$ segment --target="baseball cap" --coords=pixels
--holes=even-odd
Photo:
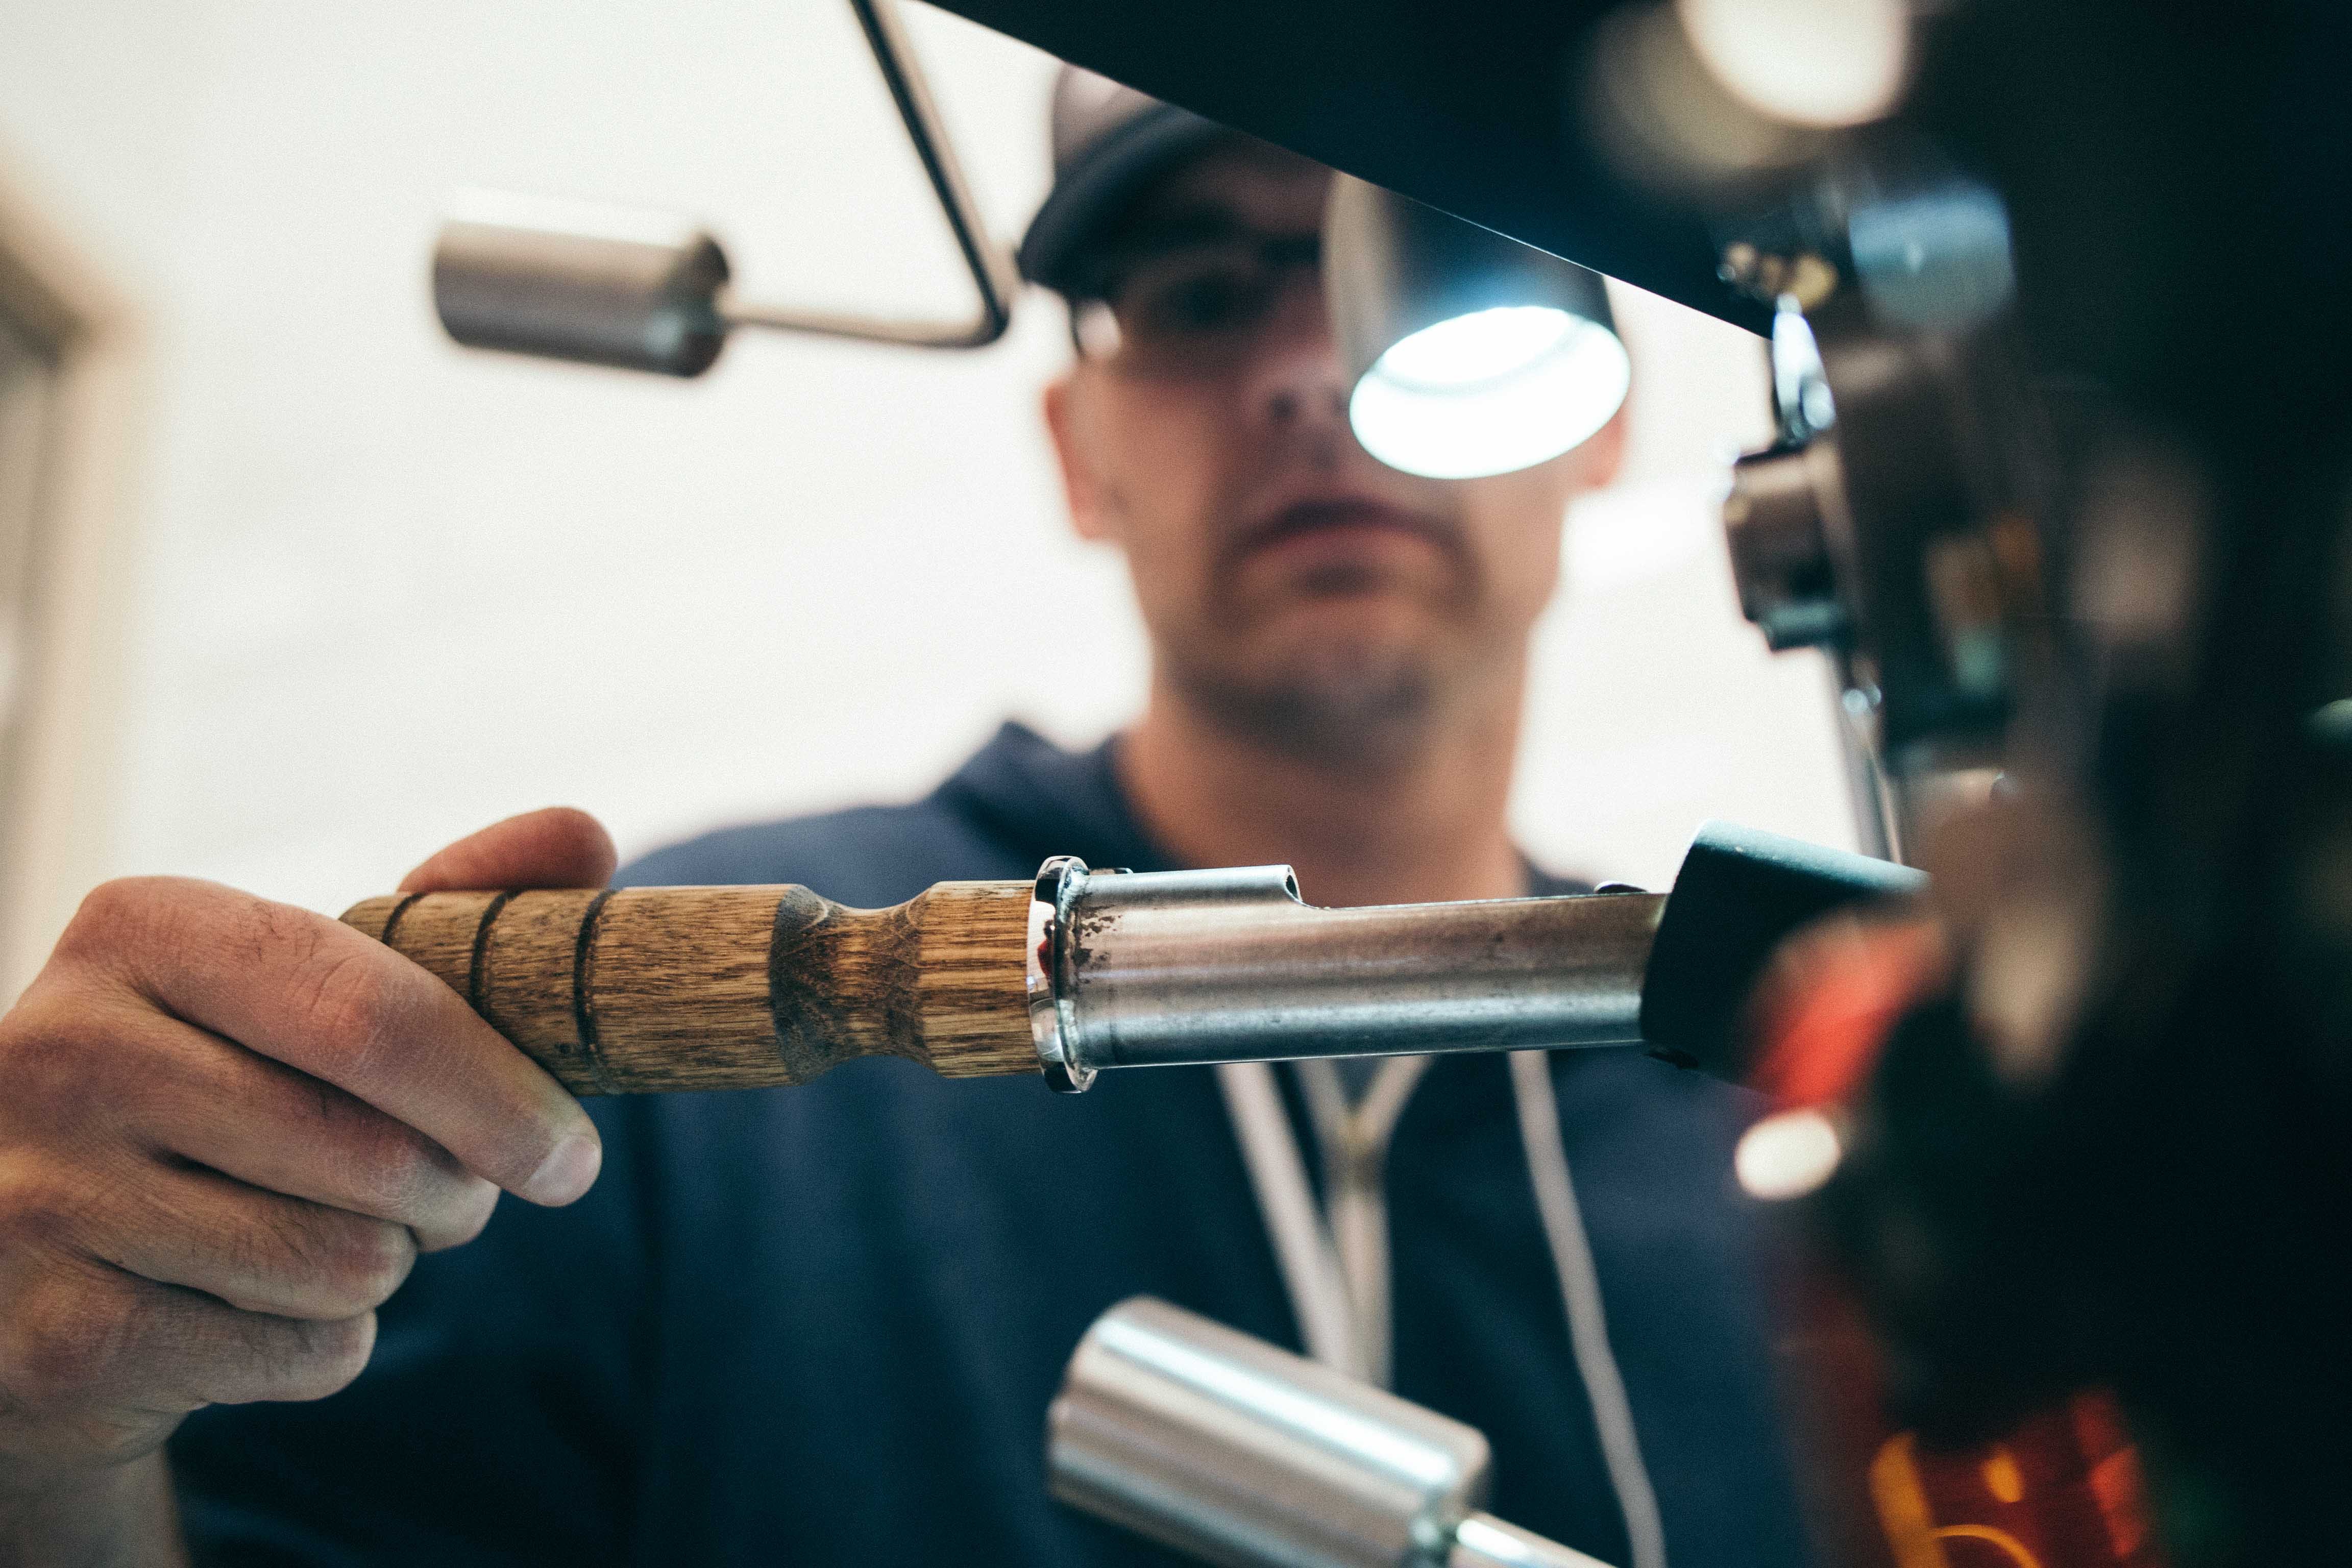
[[[1065,64],[1055,77],[1051,98],[1050,121],[1054,171],[1053,187],[1027,229],[1016,257],[1024,278],[1066,294],[1080,287],[1081,267],[1090,246],[1151,183],[1207,146],[1234,134],[1222,125],[1084,69]]]

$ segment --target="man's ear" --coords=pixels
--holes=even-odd
[[[1111,537],[1102,503],[1103,488],[1093,469],[1081,426],[1083,390],[1076,384],[1082,371],[1074,365],[1051,381],[1044,389],[1042,402],[1044,418],[1056,458],[1066,504],[1076,531],[1082,539],[1099,542]]]
[[[1579,485],[1581,489],[1601,489],[1613,482],[1621,472],[1624,462],[1629,413],[1633,401],[1630,392],[1625,401],[1605,425],[1584,443],[1580,449]]]

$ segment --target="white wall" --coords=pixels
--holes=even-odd
[[[1034,416],[1034,391],[1061,353],[1057,313],[1038,298],[1009,342],[967,359],[811,342],[741,341],[703,382],[677,384],[467,354],[440,339],[422,284],[435,214],[452,188],[477,184],[665,205],[711,219],[751,291],[856,303],[957,301],[947,250],[843,9],[830,1],[484,0],[367,6],[353,0],[0,0],[0,168],[133,298],[152,327],[154,447],[141,492],[126,705],[87,721],[122,731],[103,866],[208,874],[331,910],[380,889],[436,843],[500,814],[556,800],[592,807],[632,850],[726,819],[919,792],[1009,712],[1080,742],[1115,723],[1138,690],[1142,659],[1117,563],[1066,537]],[[1726,454],[1761,434],[1761,380],[1750,339],[1629,290],[1620,296],[1641,370],[1629,478],[1571,528],[1575,585],[1548,626],[1518,816],[1529,846],[1562,865],[1661,883],[1696,821],[1713,813],[1843,842],[1846,818],[1816,666],[1769,659],[1734,610],[1706,493]],[[914,29],[996,226],[1013,234],[1044,186],[1041,102],[1050,62],[1023,47],[918,7]],[[1040,646],[1027,606],[1047,598],[1070,608],[1062,647]]]

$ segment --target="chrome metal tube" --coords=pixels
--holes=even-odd
[[[719,304],[730,270],[718,242],[690,222],[656,214],[485,192],[465,195],[438,237],[433,262],[433,297],[445,331],[467,346],[689,377],[707,370],[723,347],[728,326]]]
[[[1224,1568],[1606,1568],[1593,1559],[1475,1510],[1488,1489],[1489,1446],[1478,1431],[1336,1371],[1155,1299],[1139,1296],[1108,1310],[1080,1341],[1047,1417],[1047,1488],[1059,1500]]]
[[[1600,1560],[1480,1512],[1467,1516],[1457,1528],[1445,1568],[1607,1568]]]
[[[1051,862],[1040,878],[1033,994],[1042,1057],[1063,1061],[1072,1089],[1100,1068],[1318,1057],[1638,1044],[1644,971],[1665,899],[1633,893],[1328,910],[1304,904],[1288,867],[1158,873],[1091,872],[1075,859]]]
[[[1154,1298],[1134,1298],[1106,1311],[1081,1340],[1048,1415],[1048,1487],[1054,1496],[1177,1549],[1232,1568],[1399,1568],[1443,1563],[1457,1524],[1486,1494],[1490,1450],[1477,1430]]]

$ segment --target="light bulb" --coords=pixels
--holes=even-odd
[[[1406,472],[1440,479],[1477,478],[1527,468],[1567,452],[1600,430],[1621,406],[1630,384],[1630,359],[1610,329],[1553,306],[1497,306],[1451,318],[1412,333],[1386,350],[1360,381],[1349,401],[1349,419],[1360,443],[1379,460]]]
[[[1749,1195],[1769,1201],[1783,1201],[1805,1195],[1820,1188],[1833,1174],[1843,1155],[1843,1142],[1832,1114],[1810,1106],[1769,1114],[1748,1128],[1735,1149],[1735,1173],[1739,1184]]]

